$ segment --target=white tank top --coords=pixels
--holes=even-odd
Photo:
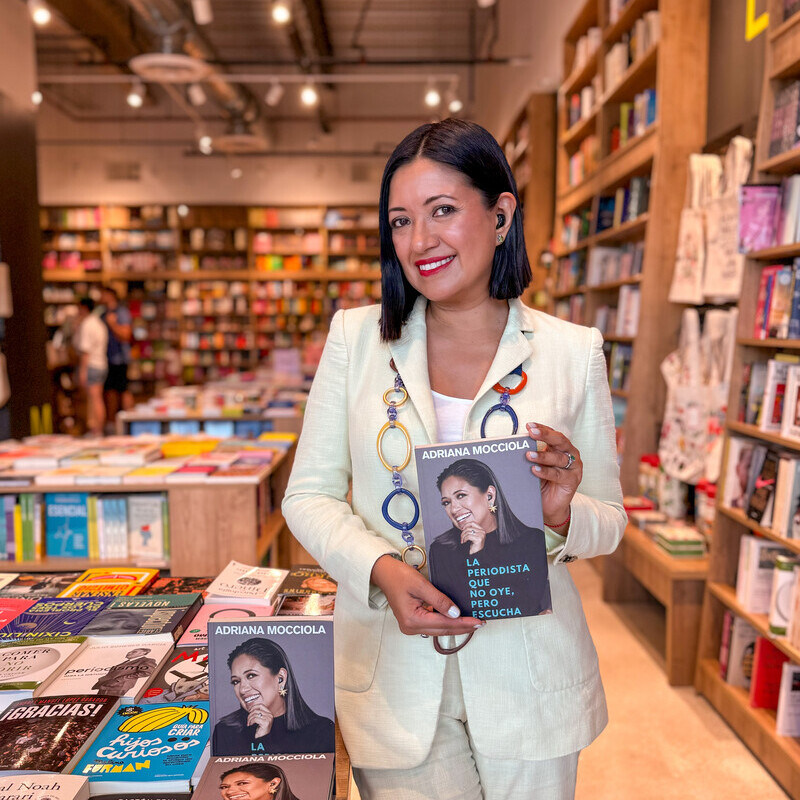
[[[447,443],[463,440],[465,423],[468,413],[473,401],[469,399],[452,397],[432,391],[433,400],[438,424],[439,443]]]

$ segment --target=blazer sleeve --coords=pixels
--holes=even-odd
[[[351,476],[347,379],[349,367],[349,356],[345,334],[344,311],[340,310],[333,317],[329,333],[306,406],[302,430],[291,474],[282,504],[282,510],[289,529],[314,558],[348,591],[361,601],[374,607],[386,604],[382,592],[369,582],[372,568],[378,558],[386,554],[399,555],[395,547],[365,525],[361,517],[355,515],[347,499]]]
[[[571,504],[571,522],[567,537],[559,537],[563,544],[548,551],[554,563],[607,554],[614,551],[622,538],[627,521],[623,505],[617,458],[615,426],[600,331],[591,328],[591,346],[587,368],[585,396],[570,440],[579,450],[583,464],[583,477]]]

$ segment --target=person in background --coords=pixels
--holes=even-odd
[[[102,301],[105,308],[102,318],[108,329],[108,344],[107,348],[108,372],[105,382],[105,400],[109,421],[113,421],[119,409],[131,409],[135,401],[128,387],[128,366],[130,362],[130,344],[132,337],[132,317],[127,307],[120,303],[117,293],[112,287],[102,287]]]
[[[87,413],[87,431],[95,435],[102,436],[106,417],[106,412],[103,397],[103,388],[108,370],[107,350],[108,342],[108,329],[101,319],[94,313],[95,301],[88,297],[80,299],[78,310],[79,322],[75,345],[79,355],[79,383],[86,393]]]

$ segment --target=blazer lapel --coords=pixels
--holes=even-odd
[[[508,381],[503,381],[511,372],[531,357],[533,345],[531,340],[525,333],[532,334],[534,329],[525,312],[525,308],[519,299],[511,299],[509,303],[509,313],[506,326],[502,336],[494,359],[475,399],[477,401],[498,382],[514,387],[519,381],[513,378]],[[500,396],[496,395],[498,403]]]
[[[397,340],[389,342],[389,349],[397,369],[409,394],[410,399],[418,413],[428,438],[428,444],[438,440],[438,426],[430,386],[427,358],[427,344],[425,314],[427,301],[423,296],[419,296],[403,328],[401,337]]]

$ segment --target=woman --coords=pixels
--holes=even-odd
[[[503,595],[482,601],[476,616],[483,618],[540,614],[550,609],[551,601],[547,576],[546,558],[538,558],[537,541],[544,543],[544,531],[526,525],[513,513],[493,472],[487,465],[475,459],[465,458],[453,462],[438,475],[437,482],[443,507],[453,526],[437,537],[430,546],[431,576],[435,585],[465,613],[471,609],[471,584],[475,589],[492,584],[502,585]],[[478,566],[484,570],[507,564],[528,566],[527,570],[503,575],[499,578],[470,578],[471,567]]]
[[[417,128],[398,145],[384,170],[379,207],[382,273],[382,306],[336,312],[311,392],[283,510],[289,528],[339,585],[335,615],[337,715],[363,799],[572,797],[579,751],[598,735],[608,720],[596,655],[566,561],[612,552],[626,525],[615,450],[615,431],[600,333],[567,323],[524,306],[518,299],[532,276],[524,248],[522,219],[513,177],[500,147],[487,131],[472,123],[451,119]],[[420,562],[422,536],[413,511],[419,488],[410,453],[414,445],[479,438],[486,414],[498,404],[497,383],[503,398],[538,444],[527,457],[540,480],[553,614],[486,622],[464,615],[407,560]],[[425,637],[442,636],[454,643],[475,630],[472,640],[454,655],[442,656]],[[488,436],[508,435],[512,415],[495,413],[485,423]],[[511,374],[520,369],[532,378],[525,384]]]
[[[281,768],[275,765],[266,763],[246,763],[233,768],[223,773],[220,778],[219,788],[222,800],[299,800],[289,787],[285,774]]]
[[[311,711],[303,698],[286,655],[281,647],[268,639],[254,638],[245,641],[232,650],[227,660],[234,692],[240,704],[240,708],[220,719],[213,731],[212,751],[215,756],[290,753],[334,752],[334,722]]]

